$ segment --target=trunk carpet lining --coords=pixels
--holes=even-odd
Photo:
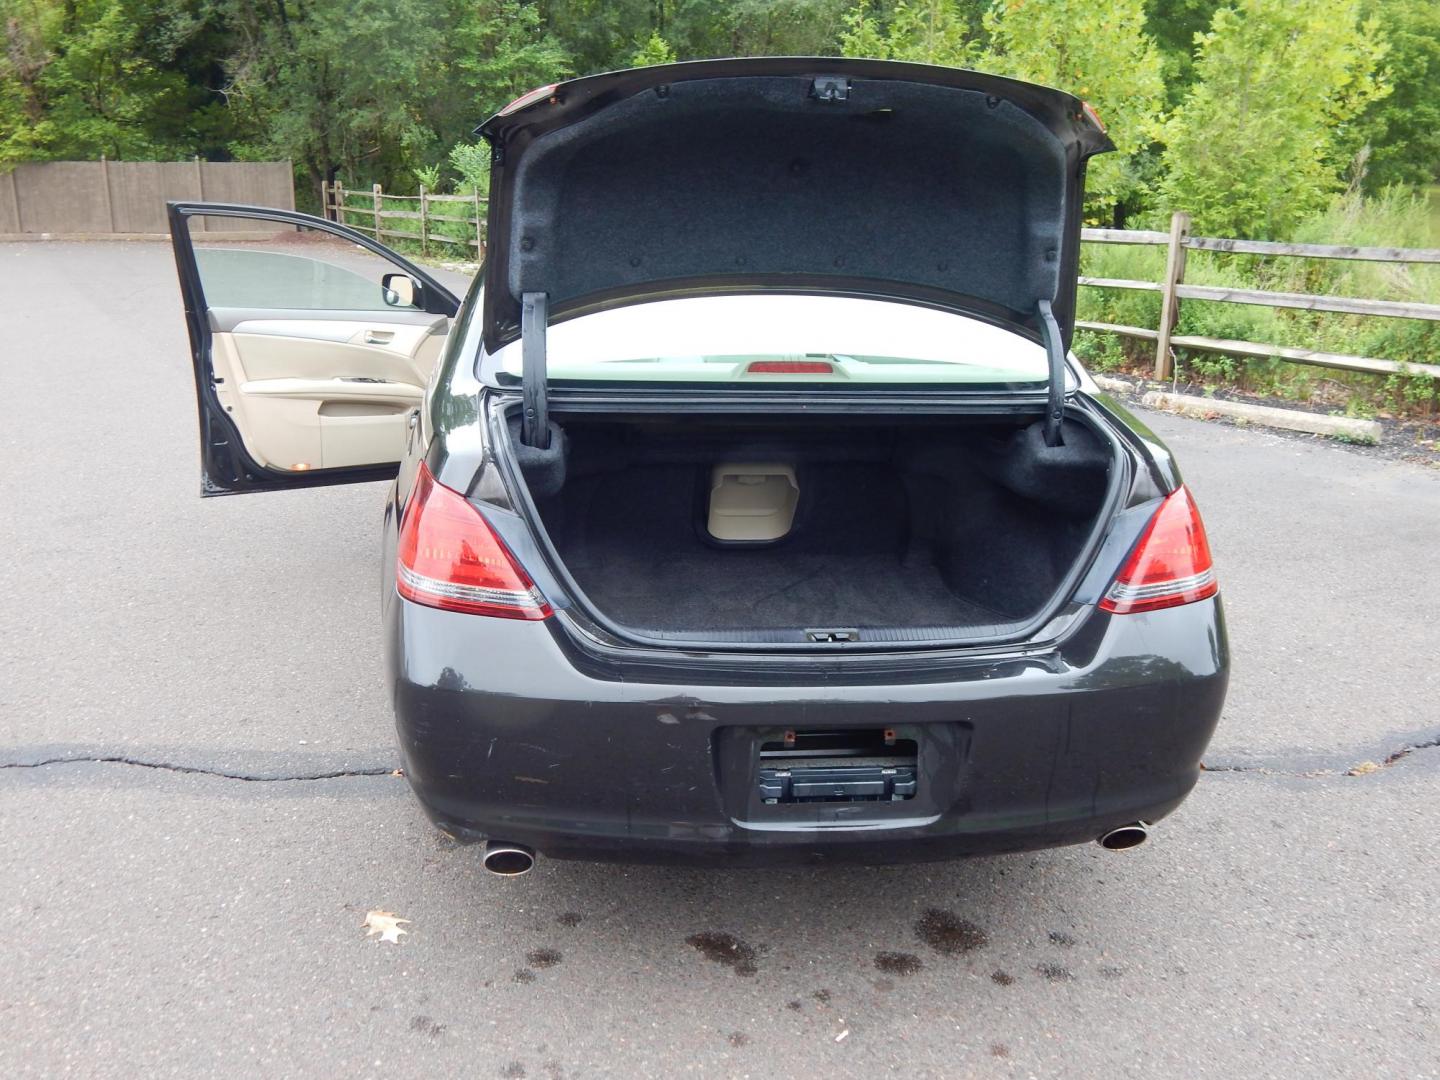
[[[995,612],[950,593],[935,566],[904,565],[897,559],[884,562],[873,557],[815,555],[802,559],[787,551],[708,551],[691,555],[652,555],[622,548],[594,551],[598,566],[565,559],[594,604],[618,622],[636,627],[738,630],[771,627],[809,628],[996,625],[1010,621]]]
[[[772,547],[718,548],[703,540],[698,522],[705,504],[704,471],[686,466],[659,466],[571,478],[562,505],[545,514],[564,562],[596,607],[621,624],[669,632],[858,627],[961,627],[988,633],[1012,625],[1012,618],[954,593],[926,545],[912,540],[907,492],[890,465],[853,464],[812,466],[801,474],[801,502],[792,534]]]

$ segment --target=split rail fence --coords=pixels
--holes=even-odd
[[[1168,379],[1173,371],[1173,349],[1177,348],[1249,358],[1280,359],[1314,366],[1384,375],[1401,374],[1440,378],[1440,357],[1436,363],[1407,363],[1386,359],[1331,353],[1265,343],[1176,334],[1180,301],[1187,299],[1375,316],[1440,321],[1440,305],[1421,303],[1186,284],[1184,278],[1186,255],[1191,250],[1230,253],[1412,264],[1440,264],[1440,249],[1385,248],[1274,242],[1190,236],[1190,214],[1173,213],[1169,231],[1083,229],[1082,238],[1087,243],[1164,246],[1167,250],[1165,269],[1159,282],[1080,276],[1079,283],[1086,286],[1159,292],[1161,299],[1159,326],[1154,329],[1099,322],[1077,321],[1077,327],[1151,341],[1156,343],[1154,374],[1157,379]]]
[[[374,184],[369,191],[347,189],[338,181],[325,187],[324,217],[370,234],[377,239],[406,239],[417,243],[427,255],[434,244],[475,250],[474,261],[483,261],[485,249],[485,222],[486,200],[479,195],[446,195],[430,193],[421,185],[418,195],[402,196],[385,193],[380,184]],[[351,199],[356,196],[369,197],[365,205],[351,205]],[[465,225],[465,230],[443,229],[443,225]],[[397,201],[405,204],[405,210],[386,205]]]

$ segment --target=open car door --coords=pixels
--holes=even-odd
[[[305,214],[253,206],[174,202],[169,204],[169,223],[190,339],[199,416],[203,496],[390,478],[403,454],[407,429],[422,403],[425,388],[460,301],[431,275],[359,231]]]

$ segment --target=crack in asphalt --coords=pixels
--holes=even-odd
[[[1322,778],[1340,775],[1355,777],[1363,776],[1386,769],[1415,753],[1426,750],[1440,748],[1440,735],[1428,741],[1407,744],[1391,753],[1378,762],[1366,760],[1348,767],[1301,770],[1290,770],[1268,766],[1252,766],[1224,763],[1217,764],[1201,763],[1202,771],[1288,776],[1306,778]]]
[[[162,761],[151,761],[119,755],[81,755],[54,757],[32,762],[0,762],[0,770],[19,769],[37,769],[70,764],[118,764],[138,768],[182,774],[195,774],[252,783],[301,782],[358,777],[403,776],[402,770],[394,767],[378,767],[271,775],[252,774]],[[1319,779],[1337,776],[1358,777],[1385,770],[1417,752],[1440,748],[1440,734],[1431,740],[1403,745],[1378,762],[1367,760],[1349,767],[1296,770],[1260,765],[1247,765],[1232,763],[1202,763],[1201,771],[1213,773],[1234,773]]]
[[[403,775],[398,768],[382,767],[297,774],[261,775],[232,772],[218,769],[156,761],[149,761],[121,756],[72,756],[45,759],[33,762],[0,762],[0,769],[35,769],[58,765],[85,763],[118,764],[147,769],[184,774],[197,774],[246,782],[267,783],[323,780],[340,778]]]

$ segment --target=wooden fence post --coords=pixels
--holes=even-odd
[[[334,221],[345,225],[346,220],[343,209],[345,197],[345,191],[342,181],[337,178],[333,182],[333,188],[331,196],[334,210]]]
[[[203,171],[200,156],[195,154],[193,161],[199,202],[205,202],[205,193]],[[195,218],[199,231],[207,231],[207,219],[205,215],[199,215]]]
[[[1164,277],[1161,283],[1161,305],[1154,370],[1154,378],[1161,380],[1169,378],[1173,370],[1170,341],[1179,316],[1179,303],[1175,287],[1183,281],[1187,250],[1184,244],[1189,236],[1191,217],[1189,213],[1176,211],[1172,215]]]
[[[113,204],[109,180],[108,158],[104,153],[100,157],[101,177],[104,190],[104,204],[110,232],[115,233],[116,227]]]
[[[16,167],[12,166],[6,174],[9,181],[10,198],[15,224],[15,232],[20,234],[24,231],[21,219],[21,214],[16,175]]]
[[[422,255],[428,255],[427,240],[427,201],[426,188],[424,184],[419,184],[420,239]]]
[[[382,186],[377,182],[372,185],[373,212],[374,222],[374,236],[377,242],[381,242],[382,210]]]

